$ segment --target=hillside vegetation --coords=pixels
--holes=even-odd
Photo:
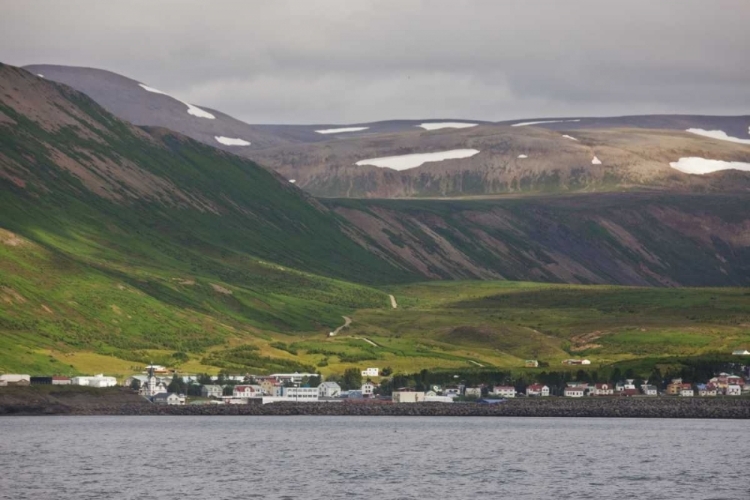
[[[165,130],[137,128],[114,117],[84,95],[10,66],[0,66],[0,372],[129,374],[151,361],[191,372],[263,373],[315,369],[327,374],[370,364],[410,372],[424,368],[462,369],[494,367],[520,369],[524,358],[537,357],[551,366],[570,356],[587,356],[599,364],[720,352],[748,345],[748,295],[741,289],[660,289],[515,283],[504,280],[654,285],[748,285],[749,214],[742,196],[692,196],[608,195],[497,200],[315,200],[276,174],[251,162]],[[497,281],[413,284],[428,279],[492,279]],[[327,334],[344,323],[343,315],[354,321],[332,338]]]

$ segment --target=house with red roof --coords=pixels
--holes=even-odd
[[[550,396],[550,390],[548,386],[540,384],[533,384],[526,387],[526,395],[532,397],[546,397]]]

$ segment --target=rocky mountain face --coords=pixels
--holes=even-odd
[[[573,283],[614,283],[645,286],[746,286],[750,281],[750,213],[747,195],[628,193],[594,193],[584,194],[478,200],[326,200],[325,204],[368,235],[362,244],[404,266],[432,279],[497,279]]]
[[[249,158],[277,171],[303,189],[317,196],[358,198],[453,197],[521,193],[655,190],[686,192],[746,191],[750,182],[750,174],[689,175],[669,166],[684,157],[750,163],[750,116],[657,115],[583,118],[543,118],[492,123],[462,120],[400,120],[362,124],[332,125],[249,125],[220,112],[184,102],[136,80],[98,69],[33,64],[25,69],[70,86],[86,94],[115,115],[136,125],[165,127],[212,146]],[[373,166],[365,161],[385,157],[442,152],[471,149],[478,153],[462,158],[428,162],[403,170]],[[722,140],[685,131],[689,129],[719,131],[740,141]]]

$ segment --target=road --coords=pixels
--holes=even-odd
[[[340,326],[333,331],[329,333],[330,338],[331,337],[336,336],[343,328],[347,328],[352,322],[351,318],[350,318],[346,316],[342,316],[344,320],[344,324]]]

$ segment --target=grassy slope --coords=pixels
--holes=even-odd
[[[0,102],[0,226],[4,228],[0,254],[0,371],[22,369],[39,372],[50,370],[48,349],[58,350],[51,356],[85,350],[140,362],[178,351],[202,352],[217,345],[260,338],[265,330],[283,333],[327,331],[342,322],[341,316],[359,307],[385,307],[389,300],[383,292],[353,283],[391,282],[409,279],[409,274],[377,258],[346,237],[344,222],[288,183],[253,163],[172,134],[153,130],[153,140],[138,130],[112,117],[84,96],[9,67],[0,67],[0,82],[7,93]],[[110,181],[111,197],[96,195],[81,178],[109,179],[105,164],[115,168],[131,166],[132,179]],[[138,183],[149,183],[149,174],[168,181],[188,197],[188,203],[171,192],[139,196]],[[35,103],[43,95],[48,106],[36,105],[36,114],[65,112],[66,120],[50,124],[22,113],[24,99]],[[59,370],[89,370],[92,365],[101,366],[102,359],[88,359]],[[60,152],[73,160],[83,178],[60,166]],[[266,359],[253,360],[261,369],[269,364]]]

